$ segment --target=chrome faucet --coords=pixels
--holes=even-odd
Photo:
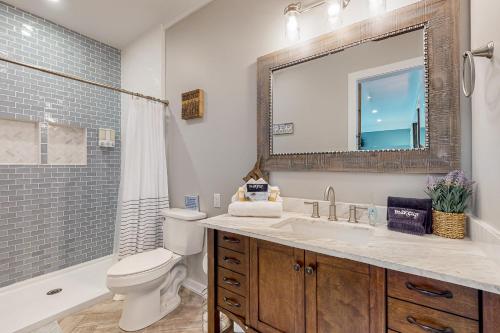
[[[332,186],[328,186],[325,191],[324,196],[324,200],[329,201],[329,216],[328,220],[333,221],[338,221],[337,217],[336,208],[335,190]]]

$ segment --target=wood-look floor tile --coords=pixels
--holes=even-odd
[[[63,333],[71,333],[79,324],[83,319],[86,315],[82,315],[78,314],[79,315],[74,315],[66,317],[63,319],[59,321],[59,325]]]
[[[123,305],[123,301],[115,301],[109,299],[95,305],[76,314],[67,317],[59,321],[59,323],[64,333],[122,333],[125,332],[118,327],[118,322],[120,318]],[[164,318],[156,323],[138,332],[143,333],[202,333],[202,310],[203,298],[183,288],[180,293],[182,301],[180,306]]]

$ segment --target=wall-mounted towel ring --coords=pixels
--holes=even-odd
[[[473,94],[475,86],[475,66],[474,57],[484,57],[492,60],[494,53],[494,42],[489,42],[488,44],[482,47],[472,51],[466,51],[463,55],[462,85],[463,91],[466,97],[469,97]],[[470,70],[470,78],[469,87],[467,87],[466,82],[466,71],[467,63]]]

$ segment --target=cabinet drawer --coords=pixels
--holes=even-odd
[[[224,289],[219,287],[217,295],[217,304],[228,311],[237,315],[241,317],[245,317],[246,313],[246,299],[242,296]]]
[[[388,325],[390,329],[403,333],[441,332],[444,333],[450,332],[457,333],[479,333],[479,322],[468,319],[422,306],[390,298],[388,300]]]
[[[247,289],[247,280],[246,276],[226,269],[218,266],[218,272],[217,277],[218,286],[246,297]]]
[[[477,320],[479,319],[479,295],[477,290],[449,283],[403,273],[392,271],[388,271],[388,295],[392,297],[408,301],[448,312]]]
[[[218,266],[246,275],[247,271],[247,255],[231,250],[219,247],[218,250]]]
[[[246,236],[225,232],[219,231],[217,233],[217,243],[219,247],[221,247],[232,250],[242,253],[246,253],[247,249],[248,239]]]

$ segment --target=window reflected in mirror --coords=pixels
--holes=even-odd
[[[403,69],[397,69],[388,73],[383,70],[381,74],[364,78],[357,81],[358,89],[358,108],[359,112],[358,149],[363,150],[408,149],[425,148],[426,127],[425,106],[425,86],[424,65],[419,63],[424,61],[418,58],[413,62],[416,66]]]

